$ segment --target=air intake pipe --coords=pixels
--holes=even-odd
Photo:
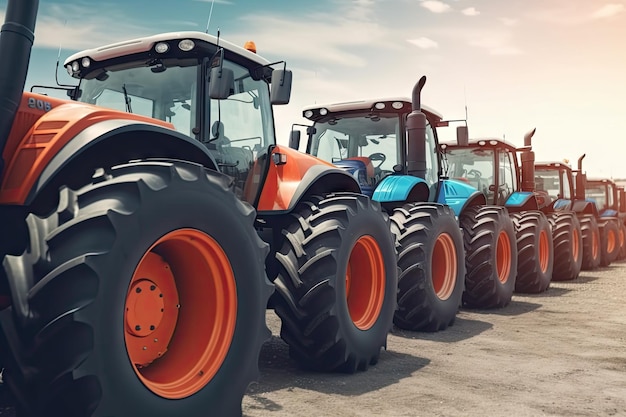
[[[4,164],[2,156],[16,114],[20,103],[26,79],[31,51],[34,40],[34,33],[39,1],[35,0],[8,0],[5,21],[0,32],[0,176],[3,170]]]

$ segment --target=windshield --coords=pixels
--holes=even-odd
[[[358,178],[360,185],[365,181],[369,185],[374,185],[387,176],[394,173],[394,166],[402,172],[405,167],[405,160],[403,156],[406,148],[406,134],[400,130],[404,128],[403,118],[407,115],[395,113],[380,113],[364,112],[346,115],[315,124],[315,131],[309,144],[309,152],[319,158],[343,167],[349,167],[350,163],[358,160],[367,165],[371,164],[371,180]],[[430,187],[438,182],[438,157],[434,132],[429,122],[426,128],[426,170],[425,179]]]
[[[109,71],[97,78],[81,80],[81,94],[79,100],[88,103],[158,119],[172,123],[178,131],[193,138],[192,129],[196,126],[195,103],[199,67],[195,61],[195,65],[183,66],[171,66],[159,71],[149,67],[141,67],[129,68],[118,71]]]
[[[594,184],[588,184],[585,188],[586,198],[595,201],[596,205],[599,210],[605,209],[607,207],[606,194],[606,187],[601,184],[596,185]]]
[[[400,144],[398,140],[400,129],[400,116],[394,113],[380,114],[363,113],[346,117],[335,118],[325,122],[319,122],[315,124],[316,131],[311,139],[309,152],[314,156],[332,163],[336,163],[346,160],[360,160],[367,164],[372,164],[375,183],[379,181],[386,176],[393,173],[393,167],[400,163]]]
[[[209,77],[203,77],[201,59],[172,59],[165,61],[152,62],[150,66],[137,62],[112,67],[95,78],[81,80],[79,101],[171,122],[177,131],[203,143],[214,157],[220,170],[235,179],[236,194],[243,196],[249,201],[253,201],[259,190],[258,180],[253,184],[247,184],[248,179],[254,177],[248,175],[256,159],[267,153],[269,147],[275,140],[273,118],[269,95],[269,84],[262,79],[254,79],[246,67],[224,60],[224,67],[233,69],[234,79],[230,96],[225,100],[202,99],[204,91],[208,91],[208,85],[198,85]]]
[[[489,188],[494,182],[493,174],[494,166],[494,151],[490,149],[462,148],[453,148],[447,147],[445,157],[447,161],[448,170],[447,174],[450,178],[465,182],[482,192],[487,197],[487,201],[493,201],[495,192]]]
[[[544,192],[548,194],[551,199],[571,199],[569,180],[565,172],[557,169],[535,169],[535,186],[537,192]]]

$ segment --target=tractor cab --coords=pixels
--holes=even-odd
[[[445,163],[447,167],[447,176],[454,180],[465,182],[484,194],[488,204],[503,206],[512,193],[519,189],[519,179],[517,174],[519,170],[516,154],[517,149],[511,144],[499,139],[479,139],[469,141],[464,144],[441,144]]]
[[[358,181],[364,193],[372,196],[376,188],[385,178],[395,175],[409,175],[410,165],[407,160],[408,139],[407,131],[407,116],[411,111],[412,104],[409,98],[388,98],[390,99],[365,100],[304,108],[303,116],[314,123],[313,128],[308,129],[309,133],[306,152],[329,162],[350,172]],[[442,117],[432,109],[421,108],[427,119],[425,135],[425,167],[423,178],[429,189],[429,197],[433,198],[436,193],[440,170],[440,163],[436,145],[436,134],[433,127]]]
[[[616,216],[619,210],[618,193],[617,186],[611,179],[588,179],[586,183],[585,191],[588,201],[594,202],[598,210],[601,215]]]
[[[74,100],[164,121],[181,134],[204,145],[213,158],[217,169],[233,178],[236,191],[240,197],[245,193],[250,201],[258,194],[259,182],[250,182],[252,168],[256,160],[268,161],[268,151],[275,143],[272,104],[284,104],[289,101],[291,73],[284,70],[274,70],[269,62],[252,51],[234,45],[207,34],[196,32],[177,32],[157,35],[79,52],[66,60],[64,64],[70,76],[79,79],[79,84],[71,94]],[[160,153],[147,144],[146,155]]]

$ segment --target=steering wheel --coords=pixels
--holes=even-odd
[[[475,169],[470,169],[472,170],[468,171],[467,175],[473,175],[474,178],[478,178],[482,177],[482,173],[479,171]]]
[[[380,169],[380,166],[384,163],[386,159],[386,155],[382,153],[378,152],[372,154],[368,157],[373,163],[375,162],[379,162],[378,165],[373,166],[376,169]]]

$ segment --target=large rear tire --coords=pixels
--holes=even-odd
[[[580,223],[574,212],[553,212],[548,215],[548,220],[552,229],[554,252],[554,267],[552,277],[552,281],[563,281],[576,279],[581,271],[583,254],[582,233]]]
[[[601,243],[602,241],[598,224],[594,216],[592,215],[583,215],[579,217],[581,228],[583,243],[583,253],[582,270],[593,270],[597,269],[600,263],[601,253]]]
[[[465,280],[465,290],[463,294],[463,305],[472,308],[498,308],[503,307],[510,303],[515,286],[518,259],[515,233],[512,221],[505,207],[491,206],[474,206],[466,209],[460,216],[460,222],[464,237],[466,275]]]
[[[619,237],[620,241],[620,250],[618,255],[617,260],[622,260],[626,259],[626,226],[623,222],[622,224],[622,219],[620,219]]]
[[[387,215],[383,213],[379,204],[362,195],[344,193],[318,197],[311,197],[299,204],[291,215],[292,219],[283,231],[283,242],[277,246],[278,275],[275,281],[276,292],[271,302],[282,322],[281,336],[289,346],[290,354],[301,366],[319,371],[337,371],[350,373],[366,369],[378,361],[381,348],[386,347],[387,334],[391,330],[393,314],[396,307],[397,281],[396,256]]]
[[[554,253],[551,229],[545,214],[539,211],[524,211],[510,214],[515,226],[518,252],[518,265],[515,291],[521,293],[539,293],[548,289],[552,276],[553,271]]]
[[[60,415],[70,417],[135,417],[206,416],[207,410],[216,415],[240,415],[242,398],[249,383],[258,376],[258,359],[261,345],[270,335],[265,323],[265,310],[272,286],[265,276],[264,263],[268,248],[253,228],[255,209],[237,199],[227,186],[229,179],[194,164],[179,162],[154,162],[120,165],[76,192],[62,189],[58,211],[47,218],[28,217],[31,232],[30,247],[23,255],[4,259],[8,277],[24,273],[35,283],[28,293],[28,315],[13,321],[11,311],[2,315],[3,332],[17,333],[18,339],[9,341],[14,347],[5,378],[28,416]]]
[[[429,203],[413,203],[394,210],[391,220],[391,230],[395,237],[398,254],[398,265],[400,272],[398,283],[398,309],[394,316],[394,322],[399,328],[416,331],[437,331],[442,330],[453,324],[460,305],[464,286],[465,268],[462,233],[456,221],[453,210],[446,206]]]
[[[601,227],[602,243],[600,266],[609,266],[618,256],[620,244],[619,241],[619,231],[616,219],[610,219],[603,221],[603,227]]]

